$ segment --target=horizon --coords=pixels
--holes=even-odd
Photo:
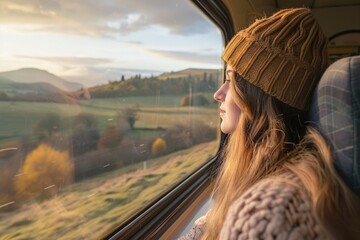
[[[99,83],[95,85],[85,86],[81,83],[82,87],[89,88],[99,86],[106,84],[107,84],[112,81],[120,81],[122,77],[123,75],[125,79],[125,80],[129,80],[134,77],[140,75],[142,79],[143,78],[152,77],[160,77],[163,75],[172,74],[176,74],[180,73],[184,71],[191,70],[197,71],[198,70],[206,72],[207,70],[212,71],[221,71],[221,69],[209,68],[198,68],[190,67],[192,68],[187,68],[174,71],[174,70],[163,72],[158,71],[148,72],[144,72],[144,70],[134,69],[125,69],[128,71],[132,71],[133,74],[127,74],[129,75],[123,74],[119,75],[119,77],[115,79],[109,79],[106,81]],[[72,81],[68,79],[46,70],[32,67],[26,67],[22,68],[8,71],[0,71],[0,75],[10,73],[18,73],[21,71],[33,70],[42,72],[46,72],[47,74],[52,75],[56,77],[69,83],[78,83],[78,81]],[[17,82],[21,82],[26,83],[25,81],[14,81]],[[13,81],[12,79],[8,79],[8,80]],[[50,81],[46,83],[51,83]]]

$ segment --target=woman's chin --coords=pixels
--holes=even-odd
[[[225,124],[221,123],[220,129],[222,133],[227,134],[228,134],[234,131],[234,130],[233,128],[228,126]]]

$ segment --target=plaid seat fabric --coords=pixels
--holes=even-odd
[[[360,56],[356,56],[338,60],[327,69],[315,90],[311,105],[310,114],[310,119],[315,125],[329,141],[332,145],[335,156],[335,166],[339,173],[347,184],[356,194],[360,196],[360,118]]]

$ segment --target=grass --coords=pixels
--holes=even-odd
[[[158,100],[154,97],[134,97],[122,98],[100,99],[93,99],[85,101],[81,101],[78,105],[51,103],[27,102],[22,102],[0,101],[0,144],[11,140],[18,139],[25,136],[31,137],[33,132],[33,127],[36,121],[42,119],[47,113],[55,113],[61,116],[63,125],[62,130],[70,133],[73,117],[81,113],[88,113],[93,115],[97,121],[100,133],[102,133],[107,125],[115,124],[115,118],[121,110],[128,107],[137,109],[138,119],[135,124],[135,128],[157,128],[159,127],[166,128],[178,122],[186,123],[195,120],[199,120],[203,121],[211,126],[217,126],[219,118],[216,112],[215,104],[205,108],[201,107],[178,107],[179,96],[163,96]]]
[[[137,211],[144,207],[158,196],[192,172],[202,164],[213,154],[218,144],[217,140],[209,143],[200,144],[188,149],[164,156],[148,160],[147,169],[142,168],[142,163],[124,168],[72,185],[65,189],[54,198],[40,201],[34,200],[25,204],[15,211],[8,213],[0,213],[0,239],[98,239],[103,237]]]

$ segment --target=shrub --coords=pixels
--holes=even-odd
[[[180,106],[205,106],[209,104],[209,102],[205,96],[201,93],[196,93],[195,95],[194,93],[191,99],[189,96],[186,96],[180,99]]]
[[[215,128],[211,128],[211,127],[205,124],[201,121],[195,120],[193,120],[191,125],[190,126],[190,137],[192,140],[194,144],[205,143],[203,142],[208,142],[215,139],[216,137],[216,133],[217,133]]]
[[[123,117],[128,123],[131,129],[134,129],[135,122],[138,120],[137,112],[137,108],[128,108],[130,107],[123,109],[119,115]]]
[[[133,141],[129,138],[125,137],[117,147],[113,149],[100,149],[93,151],[87,152],[79,156],[74,159],[75,169],[75,177],[76,181],[80,180],[100,174],[105,172],[123,167],[132,164],[137,163],[143,160],[144,156],[138,152]]]
[[[177,124],[172,126],[168,128],[164,135],[165,140],[167,145],[167,152],[171,152],[187,148],[193,145],[210,141],[216,138],[216,129],[212,128],[200,121],[193,120],[191,124],[189,125]]]
[[[17,194],[20,198],[28,198],[40,195],[44,195],[48,196],[54,194],[62,187],[72,182],[73,176],[73,165],[69,158],[68,152],[62,151],[58,151],[46,144],[41,144],[26,157],[24,165],[20,170],[15,182],[15,186]]]
[[[187,126],[180,124],[175,124],[167,129],[164,135],[164,138],[167,144],[167,152],[171,152],[190,147],[192,145],[192,141],[191,141],[189,128]]]
[[[166,151],[167,147],[165,140],[161,138],[156,138],[152,145],[151,150],[151,154],[155,156],[160,155],[164,153]]]
[[[83,125],[78,125],[74,130],[73,134],[71,138],[73,151],[73,155],[76,156],[92,150],[96,150],[99,139],[99,134],[97,129],[96,128],[92,128],[86,127]]]
[[[99,139],[100,138],[96,120],[93,115],[84,113],[77,115],[74,119],[74,131],[71,137],[72,147],[73,151],[73,155],[76,156],[92,150],[96,150]]]
[[[76,116],[75,115],[74,122],[74,126],[82,125],[86,127],[87,128],[97,128],[97,123],[95,117],[91,114],[85,113],[81,113]]]
[[[114,162],[119,158],[111,150],[107,149],[97,149],[99,150],[90,151],[83,154],[79,156],[74,159],[75,173],[75,180],[78,181],[102,173],[114,169]]]
[[[98,143],[98,145],[100,148],[104,148],[113,149],[118,146],[122,139],[122,136],[120,136],[118,129],[116,126],[111,125],[106,127],[103,134]]]
[[[33,131],[36,137],[40,140],[45,140],[50,138],[56,133],[60,130],[61,120],[60,116],[56,114],[52,113],[48,113],[45,117],[35,122],[33,129]]]

